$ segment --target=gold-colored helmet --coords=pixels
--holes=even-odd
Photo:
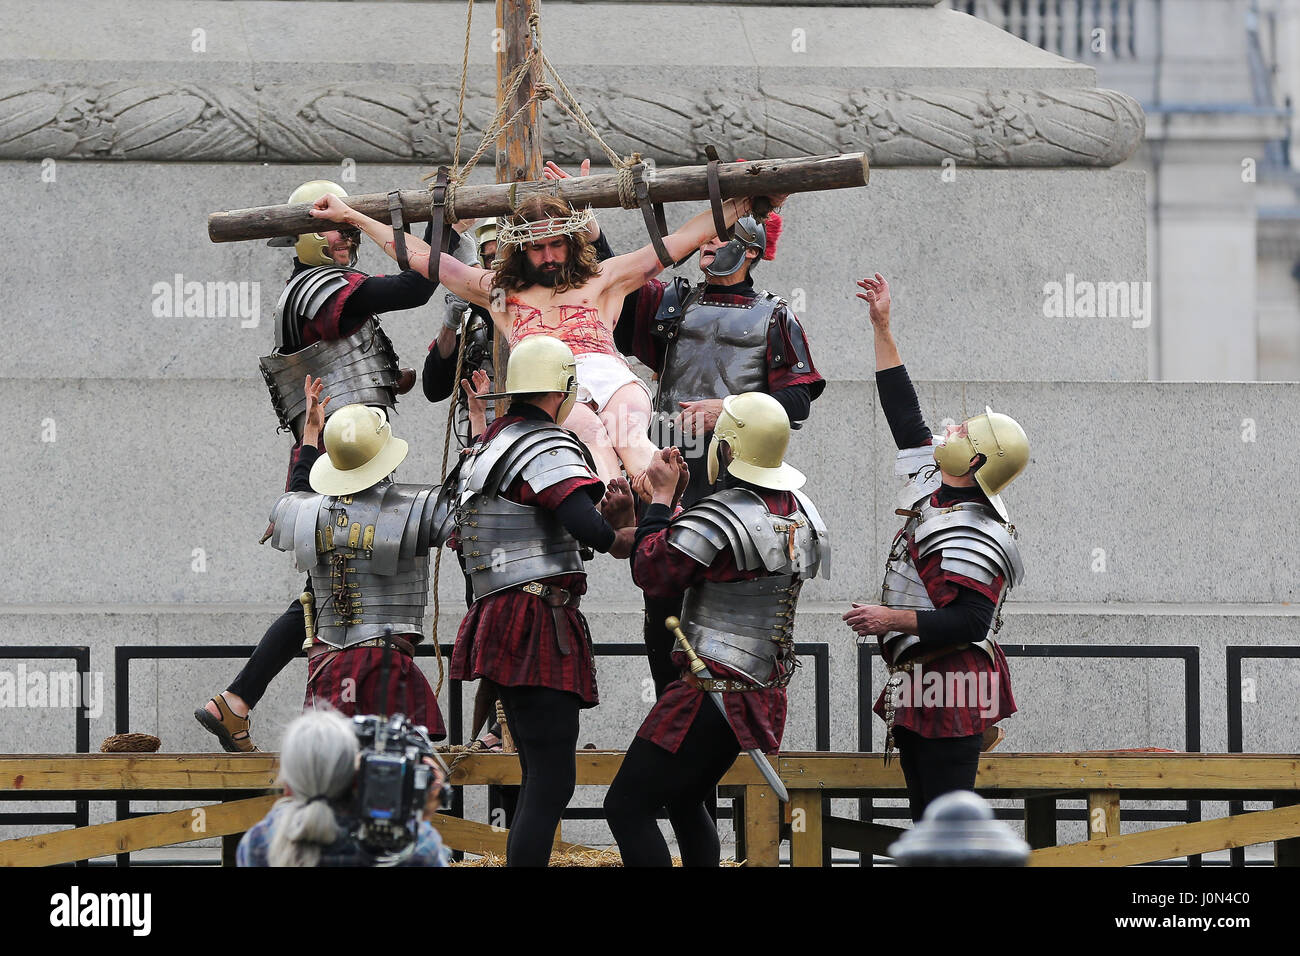
[[[360,404],[350,404],[332,414],[326,423],[323,434],[327,455],[317,460],[310,473],[311,488],[321,494],[339,496],[350,495],[370,487],[393,472],[409,453],[408,443],[393,436],[390,423],[382,409]]]
[[[335,261],[329,251],[329,242],[322,233],[300,234],[295,241],[287,237],[271,240],[267,245],[278,246],[292,246],[298,259],[306,265],[313,266],[335,265]],[[347,196],[346,191],[336,183],[324,180],[312,180],[297,187],[287,199],[287,204],[312,203],[326,194],[332,193],[342,198]],[[336,229],[341,231],[345,228],[337,224],[331,224]],[[356,258],[354,251],[349,264],[355,264]]]
[[[952,477],[960,477],[971,471],[970,461],[977,455],[984,455],[985,461],[974,471],[974,479],[1004,520],[1009,520],[1007,510],[999,494],[1025,469],[1029,459],[1029,443],[1023,428],[1013,419],[986,406],[986,412],[965,421],[966,436],[951,438],[935,447],[934,458],[942,472]]]
[[[486,243],[497,241],[500,226],[498,218],[489,218],[475,227],[472,232],[472,236],[475,241],[480,263],[484,268],[491,268],[492,259],[484,256],[482,249]]]
[[[768,393],[749,392],[724,398],[722,412],[717,421],[708,451],[708,476],[711,485],[717,481],[719,468],[719,446],[722,441],[728,443],[732,456],[726,470],[736,477],[761,487],[776,490],[796,490],[807,481],[803,474],[782,460],[789,444],[790,428],[788,416],[783,406]]]
[[[511,350],[507,366],[505,390],[483,396],[487,400],[516,395],[558,392],[567,393],[556,414],[556,424],[562,424],[572,408],[577,395],[576,361],[570,348],[558,339],[541,333],[528,336]]]

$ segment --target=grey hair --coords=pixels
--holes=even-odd
[[[333,710],[318,709],[303,714],[289,725],[282,744],[280,759],[280,780],[292,793],[276,802],[276,812],[268,855],[269,866],[318,866],[322,849],[335,841],[340,832],[331,803],[345,794],[354,781],[359,746],[350,721]]]

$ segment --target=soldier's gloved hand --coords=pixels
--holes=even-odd
[[[444,327],[454,331],[459,331],[464,313],[468,311],[470,307],[468,302],[453,293],[449,292],[445,296],[445,309],[443,321]]]

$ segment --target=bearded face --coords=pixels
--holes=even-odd
[[[557,263],[546,263],[540,266],[534,265],[530,260],[525,260],[523,264],[523,275],[528,283],[549,288],[553,288],[558,282],[561,269],[561,265]]]

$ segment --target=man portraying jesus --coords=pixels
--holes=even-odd
[[[565,200],[550,195],[527,198],[502,225],[494,270],[473,267],[442,253],[438,280],[450,291],[489,310],[497,330],[513,347],[529,335],[548,334],[566,343],[577,358],[578,400],[565,423],[591,451],[602,481],[620,476],[620,465],[632,479],[644,473],[657,449],[647,436],[652,408],[649,391],[615,349],[612,332],[626,297],[664,269],[652,245],[597,263],[587,232],[593,218],[590,209],[576,214]],[[316,201],[311,215],[359,228],[395,258],[392,228],[353,209],[331,194]],[[709,211],[693,217],[663,240],[669,255],[679,262],[717,234]],[[428,276],[429,245],[409,235],[405,238],[411,267]],[[728,226],[751,210],[750,198],[729,199],[722,205]],[[772,197],[775,204],[785,197]]]

